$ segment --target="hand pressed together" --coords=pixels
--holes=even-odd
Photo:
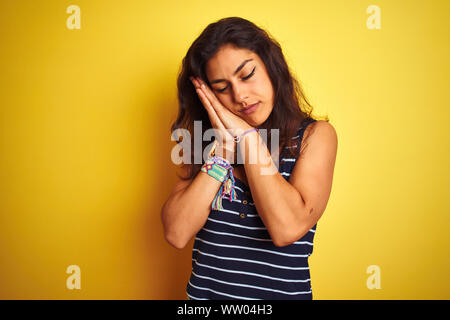
[[[198,78],[190,77],[191,80],[201,101],[207,112],[212,126],[215,130],[219,140],[219,144],[217,148],[227,150],[227,159],[233,159],[236,153],[236,144],[234,140],[234,137],[241,135],[244,131],[254,129],[245,120],[233,113],[224,106],[222,104],[205,82]]]

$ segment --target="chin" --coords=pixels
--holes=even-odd
[[[248,120],[247,123],[253,127],[256,128],[260,127],[265,121],[264,119],[264,121],[258,120]]]

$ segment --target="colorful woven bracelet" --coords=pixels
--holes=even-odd
[[[209,158],[202,167],[201,170],[211,176],[217,180],[222,183],[221,187],[213,200],[211,208],[214,210],[218,210],[223,209],[222,202],[222,197],[228,196],[229,200],[236,200],[235,181],[233,174],[233,169],[228,160],[216,156],[212,156],[214,157]]]
[[[225,159],[221,158],[222,157],[213,156],[208,159],[202,167],[201,170],[202,171],[213,177],[217,180],[221,182],[225,181],[226,178],[228,174],[228,171],[231,166],[229,162]]]

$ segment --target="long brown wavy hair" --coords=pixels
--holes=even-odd
[[[271,145],[270,129],[279,129],[279,145],[282,151],[286,150],[288,156],[295,157],[298,151],[299,145],[295,146],[296,142],[293,138],[304,123],[312,119],[312,107],[306,98],[300,85],[291,73],[286,62],[279,43],[264,30],[247,20],[237,17],[228,17],[208,25],[195,41],[191,45],[182,61],[181,70],[177,78],[179,109],[177,118],[171,126],[172,133],[179,128],[187,129],[193,138],[194,126],[194,121],[201,121],[203,131],[212,128],[207,112],[199,98],[189,77],[199,77],[209,85],[206,73],[206,62],[213,57],[223,45],[231,44],[238,48],[248,49],[259,55],[266,68],[274,90],[274,107],[268,119],[257,128],[267,130],[267,146]],[[187,177],[178,177],[184,180],[192,179],[200,171],[202,164],[194,164],[194,139],[191,139],[191,160],[189,164],[182,164],[189,167],[189,173]],[[205,148],[212,142],[208,141],[202,141],[201,156]]]

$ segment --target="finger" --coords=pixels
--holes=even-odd
[[[209,100],[210,101],[212,106],[216,109],[223,110],[223,106],[209,87],[204,81],[201,80],[197,82],[200,84],[200,88],[202,89],[206,96]]]
[[[216,101],[215,105],[219,105],[219,109],[223,107],[212,92],[213,91],[209,90],[210,95],[205,89],[209,87],[199,78],[192,78],[191,79],[196,87],[199,95],[200,99],[207,110],[210,120],[216,123],[215,127],[221,131],[220,135],[228,141],[234,137],[228,130],[225,126],[221,116],[218,113],[211,100]]]
[[[203,80],[197,78],[197,82],[200,86],[200,88],[207,98],[219,117],[224,125],[227,126],[230,124],[226,123],[225,114],[228,110],[223,106],[209,87]]]
[[[234,137],[224,125],[223,121],[221,119],[218,115],[216,111],[213,107],[210,102],[207,98],[204,93],[201,89],[197,89],[197,91],[202,102],[207,110],[210,119],[214,128],[218,130],[218,134],[223,141],[223,143],[227,145],[235,143],[233,141]]]
[[[204,84],[201,85],[201,90],[204,94],[212,108],[216,111],[215,112],[222,123],[226,128],[229,128],[233,125],[229,122],[229,118],[228,118],[231,113],[226,107],[224,107],[211,90]]]
[[[205,94],[203,93],[201,89],[201,85],[198,79],[193,77],[190,77],[190,79],[193,84],[198,95],[198,96],[209,115],[210,111],[208,107],[211,105]]]
[[[212,123],[213,127],[217,127],[219,129],[225,129],[225,128],[222,122],[216,113],[210,102],[204,93],[201,89],[201,84],[198,78],[190,77],[190,79],[196,88],[196,91],[209,116],[210,120]]]
[[[197,89],[201,90],[204,94],[204,95],[209,102],[209,103],[214,109],[222,107],[222,106],[211,90],[209,88],[203,81],[198,78],[192,78],[193,83],[196,88]]]
[[[234,137],[230,133],[225,127],[212,106],[209,101],[201,90],[197,89],[198,94],[208,113],[210,120],[215,132],[216,139],[219,139],[221,145],[229,146],[234,144]]]
[[[218,129],[225,130],[224,126],[210,102],[207,98],[204,93],[201,89],[196,89],[198,95],[208,114],[213,126],[215,125]]]
[[[200,84],[196,78],[192,77],[190,77],[190,79],[193,84],[195,88],[200,88]]]

